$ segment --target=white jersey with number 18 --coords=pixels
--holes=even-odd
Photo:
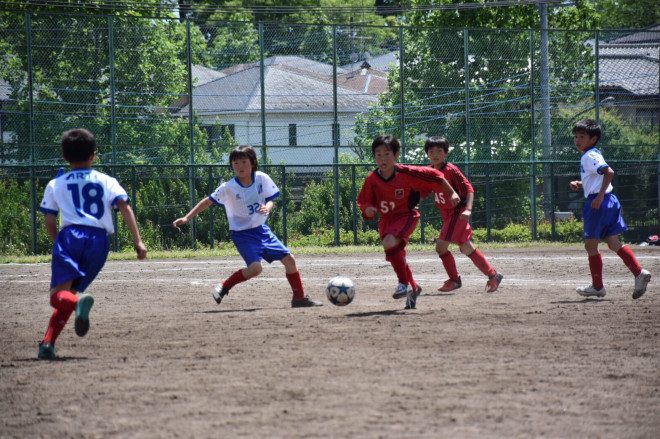
[[[66,173],[50,181],[47,186],[39,210],[45,213],[50,213],[54,215],[61,214],[61,228],[71,225],[81,225],[105,229],[109,235],[114,233],[112,211],[117,209],[116,204],[120,199],[129,200],[128,194],[115,178],[101,172],[90,169],[77,169]]]

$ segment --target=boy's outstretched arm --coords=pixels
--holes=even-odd
[[[138,259],[145,259],[147,255],[147,249],[141,239],[136,219],[132,209],[125,199],[121,199],[117,202],[117,206],[120,211],[125,222],[130,232],[134,242],[134,249],[136,250]]]
[[[188,223],[190,219],[202,212],[212,205],[213,203],[209,197],[203,199],[194,207],[183,217],[176,219],[173,223],[173,227],[177,228],[182,225]]]

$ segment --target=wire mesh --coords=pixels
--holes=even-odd
[[[322,243],[333,228],[332,244],[367,243],[377,223],[363,221],[353,201],[372,165],[371,140],[384,132],[398,136],[403,146],[401,162],[427,164],[423,143],[428,136],[444,135],[453,147],[448,159],[459,165],[477,190],[472,225],[490,233],[511,223],[525,224],[537,239],[536,227],[548,220],[555,224],[555,212],[570,212],[579,219],[583,197],[567,188],[570,181],[579,177],[579,153],[573,145],[571,129],[575,121],[586,116],[600,120],[604,134],[598,145],[617,174],[614,183],[631,228],[627,239],[641,239],[645,233],[658,231],[659,107],[659,31],[598,31],[451,29],[269,23],[194,21],[152,18],[6,12],[0,30],[0,96],[0,169],[4,182],[2,201],[8,214],[0,221],[3,250],[15,245],[36,252],[49,248],[48,238],[36,212],[43,188],[64,164],[58,142],[63,131],[77,127],[89,128],[97,136],[100,168],[118,177],[130,193],[140,222],[159,247],[213,246],[228,241],[226,217],[216,208],[199,217],[188,234],[170,228],[171,221],[232,176],[227,154],[238,144],[252,144],[259,150],[261,163],[282,189],[281,202],[270,223],[285,240],[310,236]],[[442,225],[432,203],[424,202],[424,225],[435,229]],[[120,226],[116,248],[131,243],[126,231]]]

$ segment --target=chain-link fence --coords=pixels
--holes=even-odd
[[[252,144],[260,151],[262,167],[273,176],[284,194],[270,225],[286,240],[331,233],[333,244],[365,243],[375,223],[364,222],[355,208],[355,197],[371,167],[371,140],[382,133],[396,134],[403,146],[401,162],[427,163],[422,146],[427,136],[447,136],[453,147],[449,159],[461,167],[477,189],[472,227],[485,229],[485,240],[510,222],[528,227],[531,239],[554,239],[556,221],[568,213],[581,217],[582,195],[568,190],[569,180],[579,178],[579,153],[572,144],[571,126],[582,117],[596,118],[605,130],[599,146],[617,174],[614,183],[631,231],[624,236],[631,241],[658,232],[660,31],[589,31],[489,30],[222,22],[201,23],[168,19],[4,12],[0,26],[0,167],[3,176],[1,233],[3,250],[48,251],[50,245],[37,210],[45,185],[63,163],[58,141],[63,130],[83,126],[96,134],[99,146],[99,168],[116,176],[129,190],[141,227],[164,248],[220,244],[228,239],[226,217],[214,208],[182,235],[168,225],[232,174],[226,165],[228,152],[237,144]],[[438,228],[438,211],[428,202],[423,202],[420,240]],[[120,226],[114,248],[130,245]]]

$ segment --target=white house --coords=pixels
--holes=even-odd
[[[293,56],[276,56],[265,60],[263,70],[265,121],[265,143],[268,147],[268,155],[273,163],[302,164],[331,164],[334,156],[333,143],[334,104],[333,69],[331,65]],[[259,63],[237,65],[222,71],[223,76],[194,87],[192,102],[195,113],[209,128],[219,120],[240,144],[250,144],[258,148],[263,145],[262,128],[262,117],[261,68]],[[378,94],[387,88],[386,74],[367,68],[361,68],[353,72],[342,68],[337,68],[337,121],[339,128],[339,144],[344,151],[349,151],[353,141],[356,117],[377,102]],[[180,102],[180,108],[173,114],[183,118],[189,117],[189,102]],[[219,135],[211,132],[211,137]]]

